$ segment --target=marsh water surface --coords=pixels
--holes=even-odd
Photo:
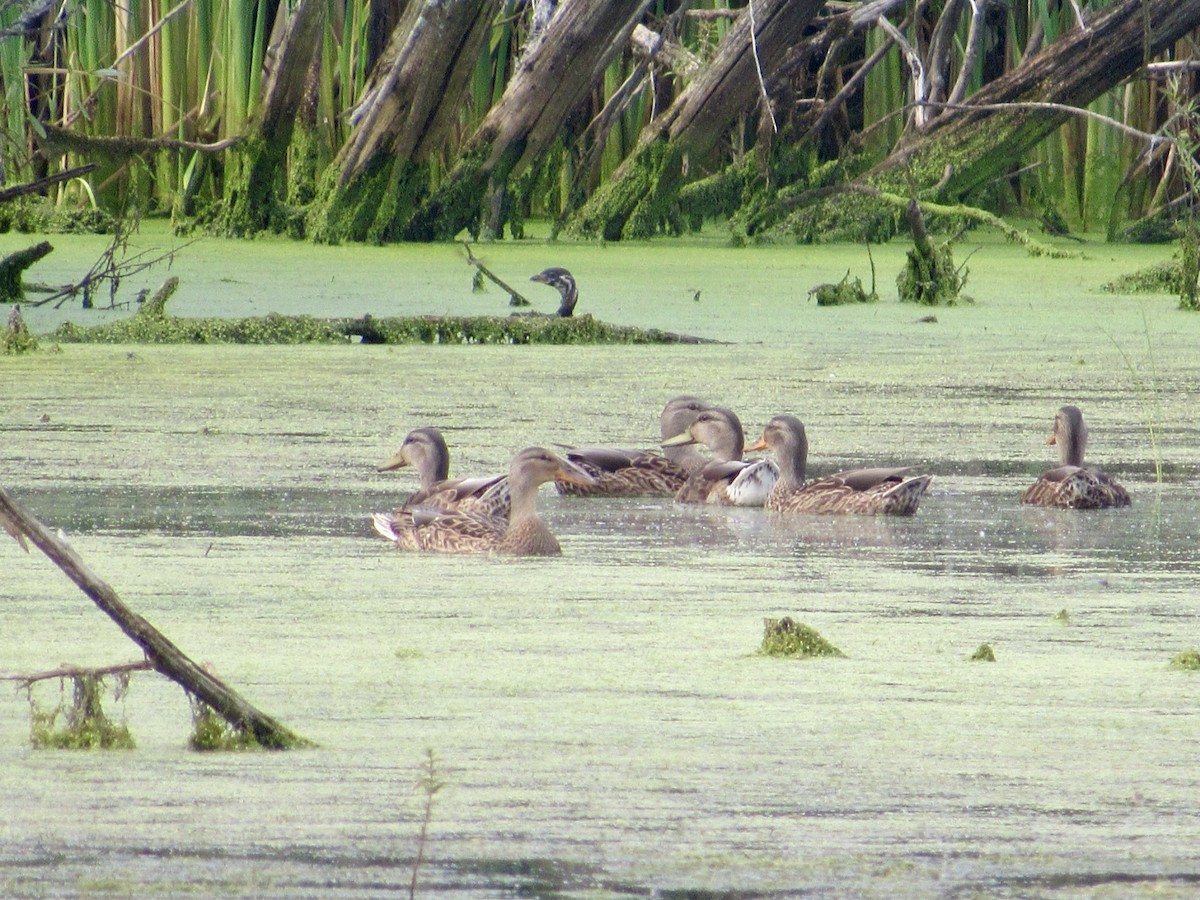
[[[0,696],[0,895],[370,897],[408,891],[425,799],[415,785],[430,748],[445,786],[435,797],[417,893],[429,896],[592,896],[725,891],[758,896],[1187,896],[1200,883],[1200,675],[1169,669],[1173,654],[1200,644],[1198,318],[1174,311],[1173,300],[1100,294],[1099,283],[1166,254],[1090,244],[1076,260],[1037,260],[985,241],[970,260],[972,305],[929,312],[893,301],[902,244],[875,250],[884,301],[869,307],[816,308],[807,288],[868,269],[858,247],[726,249],[717,243],[658,247],[494,246],[488,265],[513,282],[555,263],[577,272],[585,310],[605,320],[719,337],[729,344],[683,347],[64,347],[0,362],[0,481],[57,529],[133,607],[261,707],[320,745],[297,753],[196,754],[185,749],[191,714],[180,690],[148,674],[111,711],[125,717],[139,745],[133,752],[48,752],[29,748],[29,709],[23,695]],[[395,554],[371,532],[368,513],[391,506],[415,486],[411,472],[375,473],[410,427],[443,428],[459,474],[499,471],[521,446],[560,443],[654,446],[661,403],[685,391],[731,406],[755,435],[775,412],[792,412],[808,423],[814,472],[872,463],[916,463],[938,476],[916,517],[903,520],[804,518],[782,524],[752,510],[682,508],[661,500],[570,500],[543,488],[539,507],[565,547],[562,559],[512,560]],[[449,248],[360,249],[204,242],[181,254],[177,314],[505,312],[499,294],[471,295],[468,270]],[[135,658],[130,642],[45,559],[0,541],[0,671],[31,672],[65,662],[102,665]],[[1019,493],[1054,460],[1045,442],[1058,405],[1079,404],[1091,424],[1090,458],[1123,480],[1135,500],[1130,510],[1072,513],[1020,508]],[[789,662],[757,656],[763,618],[787,615],[817,627],[846,658]],[[44,331],[58,318],[118,315],[40,310],[27,317]],[[982,642],[995,648],[996,663],[967,662]]]

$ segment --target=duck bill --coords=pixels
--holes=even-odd
[[[409,465],[410,463],[404,454],[401,451],[376,467],[378,472],[392,471]]]
[[[569,461],[562,460],[554,481],[583,486],[590,486],[596,483],[595,479],[580,467]]]
[[[696,443],[695,438],[691,435],[690,431],[686,431],[666,439],[661,442],[661,446],[666,447],[671,447],[691,445]]]
[[[760,437],[754,444],[744,447],[744,452],[761,451],[769,449],[765,439],[766,438]]]
[[[1056,435],[1052,434],[1047,440],[1046,443],[1048,445],[1057,445]]]

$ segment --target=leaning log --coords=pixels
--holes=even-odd
[[[942,203],[958,203],[977,188],[1009,173],[1018,163],[1022,155],[1102,94],[1118,85],[1200,25],[1200,0],[1124,0],[1084,15],[1082,24],[960,104],[934,107],[937,114],[924,130],[906,136],[891,155],[858,178],[848,194],[834,187],[832,197],[821,189],[779,198],[780,210],[798,210],[787,223],[788,231],[808,240],[835,240],[860,236],[866,220],[879,222],[873,237],[887,239],[898,220],[895,211],[871,203],[867,193],[852,188],[867,185],[882,191],[908,194],[914,185],[923,198]]]
[[[581,236],[599,236],[609,240],[649,237],[670,222],[670,209],[682,180],[682,161],[685,155],[700,155],[712,148],[735,120],[756,107],[769,120],[772,111],[759,105],[775,70],[792,56],[791,49],[803,41],[803,34],[824,4],[824,0],[756,0],[752,15],[742,13],[719,44],[714,59],[663,114],[644,128],[634,153],[568,223],[568,230]]]
[[[312,744],[250,704],[213,674],[200,667],[143,617],[135,613],[123,602],[114,589],[96,575],[73,549],[0,487],[0,521],[4,522],[7,530],[17,530],[54,562],[65,574],[143,650],[154,669],[179,684],[187,693],[210,707],[235,729],[251,737],[261,746],[268,749],[291,749]]]

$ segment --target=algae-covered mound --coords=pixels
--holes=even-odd
[[[1175,655],[1170,662],[1170,668],[1178,670],[1195,671],[1200,670],[1200,650],[1194,648],[1190,648]]]
[[[1102,285],[1102,291],[1122,294],[1137,293],[1152,293],[1179,294],[1183,287],[1185,275],[1179,259],[1156,264],[1119,277]]]
[[[973,662],[996,662],[996,657],[993,649],[988,643],[982,643],[968,659]]]
[[[788,616],[781,619],[764,618],[764,634],[759,652],[765,655],[798,658],[829,657],[845,657],[844,653],[811,627],[795,621]]]
[[[374,344],[646,344],[709,343],[704,339],[652,329],[644,329],[607,324],[587,315],[570,318],[545,316],[415,317],[335,319],[274,314],[238,319],[176,317],[144,310],[125,320],[90,327],[65,322],[52,335],[63,343],[207,344],[211,343],[278,344],[345,343],[356,340]]]

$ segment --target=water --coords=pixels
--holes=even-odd
[[[1146,252],[1093,248],[1086,260],[1027,261],[1014,249],[986,243],[971,261],[975,306],[937,311],[938,324],[914,322],[924,311],[889,302],[862,309],[816,309],[803,292],[858,265],[856,249],[494,247],[488,264],[531,273],[567,255],[598,317],[731,338],[731,345],[680,348],[80,347],[0,362],[0,480],[56,528],[135,609],[269,713],[320,745],[300,753],[199,755],[184,749],[191,716],[179,688],[156,675],[135,675],[130,697],[115,705],[139,743],[132,753],[33,752],[24,695],[0,696],[0,895],[17,897],[130,896],[366,897],[408,892],[423,811],[421,763],[432,748],[445,786],[435,797],[417,892],[429,896],[600,896],[724,892],[758,896],[1191,896],[1200,877],[1195,749],[1200,678],[1167,668],[1173,654],[1197,644],[1197,319],[1172,311],[1169,299],[1110,298],[1093,287]],[[372,534],[367,516],[412,489],[412,473],[375,473],[411,426],[440,425],[459,474],[497,472],[520,446],[558,442],[653,446],[661,403],[686,390],[733,406],[752,432],[778,411],[799,414],[809,426],[814,472],[867,463],[918,463],[938,477],[916,518],[767,520],[759,511],[683,508],[655,500],[594,501],[540,495],[540,508],[565,547],[561,560],[504,560],[395,554]],[[131,643],[45,559],[0,541],[0,670],[17,672],[136,659]],[[1058,405],[1078,403],[1091,425],[1090,457],[1120,477],[1135,499],[1131,510],[1075,514],[1019,508],[1018,495],[1054,457],[1045,443]],[[764,618],[784,614],[818,628],[847,658],[795,663],[756,656]],[[397,271],[392,313],[421,306],[405,288],[418,276],[448,292],[442,305],[498,303],[463,294],[462,263],[440,247]],[[301,248],[321,265],[341,258],[338,280],[380,278],[373,266],[418,258],[415,252]],[[226,260],[222,284],[259,284],[264,274],[241,267],[242,244],[202,248]],[[299,312],[325,295],[299,286],[278,298]],[[1158,453],[1147,438],[1147,415],[1163,424]],[[899,245],[875,254],[882,273],[904,251]],[[986,641],[997,662],[966,661]],[[35,693],[53,704],[57,684]]]

